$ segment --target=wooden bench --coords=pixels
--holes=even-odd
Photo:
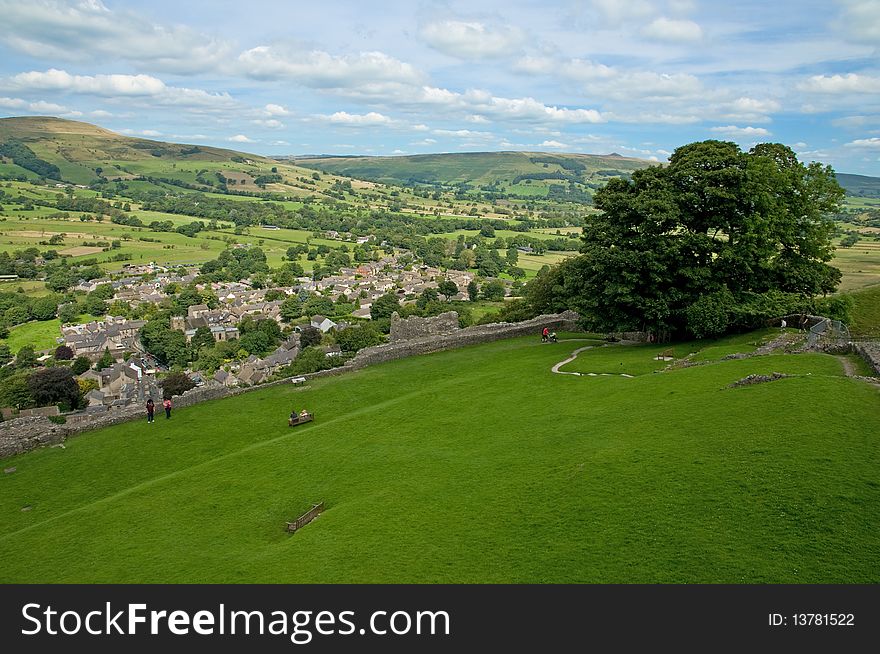
[[[293,522],[286,522],[286,531],[289,533],[294,533],[317,517],[324,509],[324,501],[316,504],[307,512],[298,518]]]
[[[295,426],[309,422],[314,421],[314,414],[309,413],[305,416],[303,416],[298,414],[296,418],[289,418],[288,423],[289,426]]]
[[[292,379],[291,380],[290,384],[291,383],[295,385],[302,384],[306,382],[307,381],[305,377],[297,377]]]
[[[669,348],[664,350],[655,357],[655,360],[661,360],[666,361],[674,359],[674,348]]]

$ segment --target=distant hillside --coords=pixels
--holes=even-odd
[[[28,158],[58,168],[58,173],[45,176],[70,182],[87,184],[97,178],[99,170],[108,176],[115,175],[114,170],[119,171],[118,178],[144,172],[138,163],[150,162],[149,168],[157,168],[153,162],[193,162],[197,161],[243,163],[247,160],[269,162],[262,157],[209,146],[178,144],[124,136],[87,123],[50,117],[13,117],[0,119],[0,155],[4,173],[20,173],[30,177],[32,172],[43,175],[41,164],[29,165]],[[129,163],[134,164],[136,169],[125,173]]]
[[[632,171],[649,166],[652,162],[613,155],[559,154],[511,151],[507,152],[480,152],[381,157],[311,157],[294,159],[299,166],[382,183],[444,185],[466,184],[480,187],[503,186],[510,190],[530,184],[537,186],[578,184],[598,189],[610,177],[630,175]]]
[[[836,176],[839,183],[845,190],[847,195],[855,197],[876,198],[880,198],[880,178],[853,174],[837,173]]]

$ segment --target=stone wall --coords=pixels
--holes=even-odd
[[[403,319],[395,312],[391,315],[390,332],[390,342],[394,343],[421,338],[440,336],[454,332],[459,329],[459,317],[457,311],[450,311],[431,317],[424,317],[414,316]]]
[[[543,315],[528,321],[516,323],[496,323],[472,326],[443,335],[419,338],[363,349],[352,359],[347,362],[344,368],[355,369],[397,359],[519,336],[532,335],[539,339],[542,328],[546,326],[553,330],[578,330],[576,323],[578,316],[575,312],[569,311],[559,314]]]
[[[578,314],[568,311],[561,314],[545,315],[520,323],[498,323],[474,326],[463,329],[456,329],[450,333],[413,339],[364,349],[341,367],[301,376],[310,379],[341,374],[375,364],[407,357],[519,336],[530,335],[539,340],[541,329],[546,326],[553,330],[577,331]],[[65,415],[66,424],[55,424],[44,416],[17,418],[0,423],[0,459],[29,451],[42,446],[57,444],[76,434],[129,421],[145,419],[145,408],[138,406],[95,412],[89,411]],[[193,389],[172,399],[176,409],[184,408],[203,402],[221,399],[277,385],[293,383],[291,378],[249,387],[227,387],[217,384]],[[161,413],[161,404],[157,404],[157,412]]]
[[[861,342],[853,344],[853,351],[863,358],[873,371],[874,375],[880,376],[880,342]]]

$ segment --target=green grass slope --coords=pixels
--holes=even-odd
[[[850,330],[853,335],[872,335],[876,337],[880,336],[880,285],[866,288],[850,294],[854,302]]]
[[[542,345],[529,337],[388,363],[339,377],[312,381],[304,388],[274,387],[178,411],[170,421],[130,423],[82,435],[60,448],[42,449],[4,462],[18,471],[0,477],[0,581],[11,582],[876,582],[880,557],[880,404],[876,388],[842,376],[841,363],[829,355],[786,355],[719,362],[673,372],[628,378],[554,375],[549,370],[584,342]],[[284,524],[323,499],[326,512],[294,536],[284,533]],[[748,374],[773,371],[796,375],[780,381],[734,390],[725,387]],[[317,422],[290,430],[285,420],[292,407],[314,410]]]

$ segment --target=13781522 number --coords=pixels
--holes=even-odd
[[[854,626],[854,614],[834,613],[797,613],[792,615],[792,621],[794,626]]]

